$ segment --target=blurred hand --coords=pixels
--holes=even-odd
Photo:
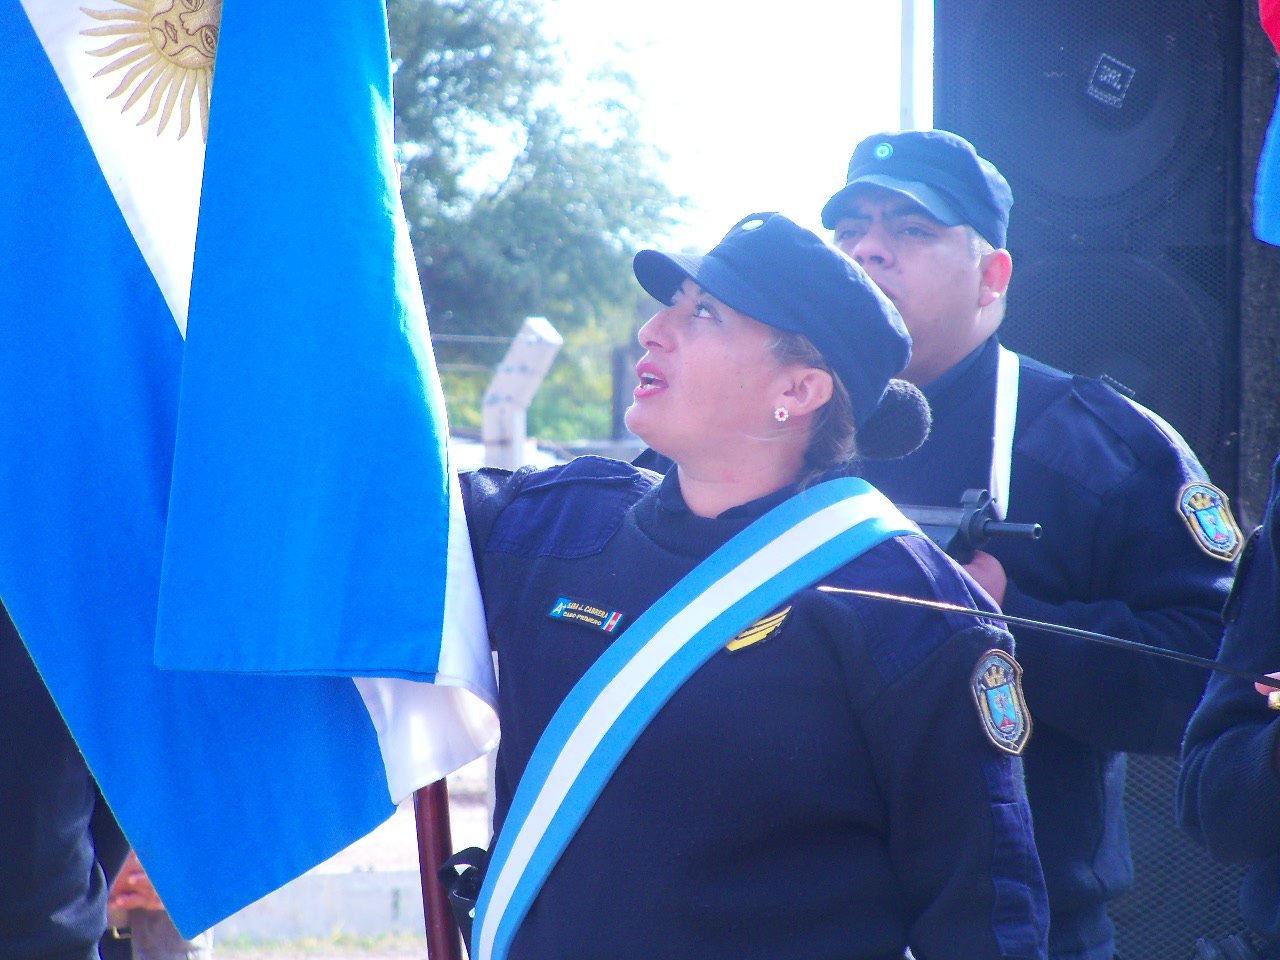
[[[1280,671],[1269,673],[1266,676],[1277,678],[1277,682],[1275,686],[1270,686],[1260,683],[1255,683],[1255,689],[1261,694],[1266,696],[1275,691],[1280,690]]]
[[[983,551],[976,551],[971,561],[962,567],[999,605],[1003,605],[1008,582],[1006,574],[1001,563],[992,555]]]
[[[135,853],[130,851],[120,872],[112,885],[109,895],[108,910],[124,912],[136,909],[153,910],[157,911],[165,909]]]

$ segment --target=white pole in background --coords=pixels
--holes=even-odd
[[[926,129],[933,126],[933,57],[935,6],[934,0],[900,0],[900,37],[901,65],[900,78],[901,94],[899,120],[901,129]]]
[[[525,464],[527,409],[562,345],[563,339],[545,317],[530,317],[525,320],[503,359],[498,365],[484,396],[482,406],[482,438],[485,450],[485,465],[513,470]]]
[[[903,130],[915,128],[915,0],[901,0],[900,49],[900,99],[899,128]]]

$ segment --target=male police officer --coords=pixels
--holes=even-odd
[[[897,305],[913,338],[912,361],[902,375],[922,388],[934,409],[932,433],[920,450],[900,461],[866,462],[860,472],[897,503],[957,506],[966,488],[990,489],[1010,521],[1041,523],[1044,537],[1036,542],[993,542],[966,567],[1008,613],[1090,629],[1212,658],[1240,537],[1221,492],[1209,484],[1195,456],[1165,423],[1099,381],[1071,376],[1001,348],[997,338],[1013,264],[1004,242],[1012,194],[1004,177],[965,140],[942,130],[876,134],[856,146],[845,183],[821,213],[838,246],[857,261]],[[1132,873],[1122,802],[1126,751],[1174,753],[1205,683],[1201,671],[1084,641],[1023,631],[1016,633],[1028,705],[1036,727],[1025,755],[1026,782],[1050,900],[1050,955],[1057,960],[1111,960],[1115,943],[1105,904],[1131,886]]]

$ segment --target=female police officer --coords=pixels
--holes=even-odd
[[[503,739],[497,762],[496,841],[478,904],[471,955],[482,958],[889,958],[910,949],[919,960],[1044,956],[1046,907],[1017,755],[1030,730],[1007,634],[986,621],[817,588],[868,588],[972,606],[990,602],[871,487],[851,477],[820,482],[852,454],[852,444],[917,446],[928,426],[917,394],[890,379],[909,359],[909,341],[896,311],[851,261],[783,216],[760,213],[741,222],[704,258],[639,252],[633,266],[641,286],[666,305],[638,333],[645,349],[627,425],[676,464],[664,477],[610,459],[582,458],[549,470],[481,471],[462,479],[492,641],[499,657]]]

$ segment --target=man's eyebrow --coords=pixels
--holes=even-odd
[[[942,226],[941,222],[936,220],[924,207],[909,198],[903,197],[887,203],[883,209],[882,218],[887,221],[894,221],[909,218],[918,217],[938,225]],[[848,211],[839,219],[844,220],[873,220],[872,214],[861,208],[856,208]]]
[[[885,219],[893,220],[917,217],[942,225],[925,208],[915,201],[904,197],[889,204],[884,211]]]

